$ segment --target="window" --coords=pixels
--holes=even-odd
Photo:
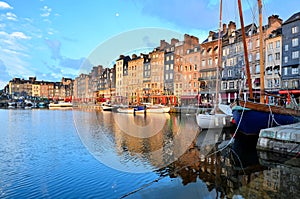
[[[167,75],[165,76],[167,81],[169,78],[168,74],[165,74]]]
[[[210,66],[212,65],[212,60],[213,59],[209,58],[208,63],[209,67]]]
[[[285,47],[285,51],[288,51],[288,45],[286,43]]]
[[[248,57],[249,62],[252,62],[252,54],[249,54]]]
[[[284,84],[284,88],[288,88],[288,81],[284,81],[284,82],[283,86]]]
[[[170,79],[173,79],[173,73],[170,73]]]
[[[280,41],[276,41],[276,48],[280,48]]]
[[[232,77],[232,70],[230,70],[232,69],[228,70],[228,77]]]
[[[205,60],[202,60],[201,66],[204,67],[205,65]]]
[[[166,56],[166,61],[169,61],[169,56]]]
[[[272,75],[272,70],[270,68],[265,71],[267,71],[267,75]]]
[[[255,68],[255,70],[256,74],[260,73],[260,65],[256,65]]]
[[[292,54],[292,59],[298,59],[299,57],[299,51],[293,51]]]
[[[169,70],[169,64],[166,65],[166,70]]]
[[[280,53],[275,53],[275,60],[280,60]]]
[[[292,80],[292,84],[293,88],[298,88],[299,84],[299,81],[298,80],[294,80],[293,82]]]
[[[272,42],[270,43],[269,44],[269,49],[273,49],[273,42]]]
[[[227,89],[227,82],[223,82],[223,89]]]
[[[284,58],[284,63],[287,63],[288,61],[288,57],[286,55]]]
[[[274,87],[279,87],[279,79],[275,78],[277,79],[274,79]]]
[[[229,88],[232,89],[234,88],[234,82],[229,82]]]
[[[294,26],[293,28],[292,26],[292,34],[298,33],[299,31],[299,30],[298,26]]]
[[[256,56],[256,60],[260,60],[260,55],[257,51]]]
[[[284,75],[287,75],[288,73],[288,68],[286,67],[284,67],[283,70]]]
[[[292,74],[298,74],[299,72],[298,67],[294,67],[296,68],[292,68]]]
[[[298,38],[293,38],[292,41],[292,47],[298,46]]]
[[[173,70],[173,64],[170,64],[170,70]]]
[[[274,55],[270,54],[268,56],[268,62],[272,62],[273,58],[273,56]]]
[[[268,87],[271,88],[272,86],[272,80],[268,80]]]
[[[260,43],[259,39],[257,39],[256,42],[256,47],[259,47]]]

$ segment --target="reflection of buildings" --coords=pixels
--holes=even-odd
[[[174,161],[182,155],[191,144],[195,138],[198,132],[198,128],[196,124],[192,125],[191,122],[195,123],[195,121],[188,120],[172,115],[171,118],[169,114],[155,114],[146,116],[142,115],[131,116],[122,114],[114,114],[114,120],[117,124],[119,130],[116,130],[115,138],[117,150],[121,156],[128,152],[132,155],[136,155],[140,158],[144,158],[152,165],[157,168],[165,166]],[[142,134],[150,135],[144,138],[138,136]],[[141,127],[150,125],[152,129],[143,128]],[[156,124],[159,128],[153,127],[152,123]],[[163,124],[159,122],[163,120]],[[149,131],[153,130],[153,134]]]
[[[261,165],[256,163],[259,160],[254,160],[254,165],[250,165],[246,168],[237,167],[228,154],[229,150],[226,150],[226,153],[216,154],[209,156],[201,151],[203,147],[195,145],[195,141],[184,154],[176,161],[169,165],[161,171],[163,176],[166,170],[171,178],[181,177],[183,185],[185,185],[201,180],[205,182],[209,191],[216,191],[220,198],[232,198],[236,195],[240,195],[245,198],[285,198],[289,197],[294,198],[299,198],[300,193],[299,176],[299,158],[287,159],[284,164],[277,164],[274,166],[268,162],[264,161]],[[218,146],[217,145],[210,145],[211,150]],[[264,153],[262,157],[269,158]],[[271,167],[270,169],[266,169],[266,167]],[[289,162],[293,160],[293,164]],[[298,164],[298,168],[294,166]]]

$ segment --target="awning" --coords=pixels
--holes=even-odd
[[[210,52],[211,48],[209,48],[208,47],[207,52]]]
[[[272,68],[275,70],[280,68],[280,66],[278,65],[276,65]]]
[[[278,92],[280,93],[278,94],[300,94],[300,90],[282,90]]]
[[[194,99],[198,96],[194,95],[190,95],[186,96],[181,96],[181,99]]]

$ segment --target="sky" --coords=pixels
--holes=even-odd
[[[16,77],[28,79],[29,76],[36,76],[37,80],[60,81],[62,77],[75,77],[82,73],[88,73],[92,66],[102,65],[110,68],[120,54],[146,53],[158,46],[161,38],[169,42],[172,37],[182,40],[184,34],[195,35],[201,43],[207,36],[210,30],[218,32],[219,18],[219,0],[109,0],[88,0],[84,1],[64,0],[0,0],[0,90],[13,78]],[[300,11],[299,0],[263,0],[263,15],[265,24],[268,16],[276,14],[285,21],[293,14]],[[223,23],[228,24],[230,20],[235,21],[239,28],[239,20],[236,0],[223,0]],[[245,20],[245,24],[253,22],[258,23],[258,17],[254,17],[257,13],[256,0],[242,0]]]

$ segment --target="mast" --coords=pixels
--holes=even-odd
[[[216,75],[216,107],[218,106],[219,100],[219,81],[220,69],[222,61],[222,47],[221,36],[222,20],[222,0],[220,0],[220,11],[219,22],[218,39],[218,59]]]
[[[242,37],[244,50],[244,56],[246,68],[247,81],[249,88],[249,94],[250,99],[253,99],[253,95],[251,79],[249,63],[247,47],[246,40],[246,38],[244,24],[242,10],[241,0],[238,0],[238,4],[240,20],[242,33]]]
[[[264,103],[265,101],[264,96],[265,98],[264,89],[264,64],[263,47],[263,39],[262,16],[262,4],[261,0],[258,0],[258,4],[259,18],[259,34],[260,44],[259,48],[260,52],[260,103]]]

